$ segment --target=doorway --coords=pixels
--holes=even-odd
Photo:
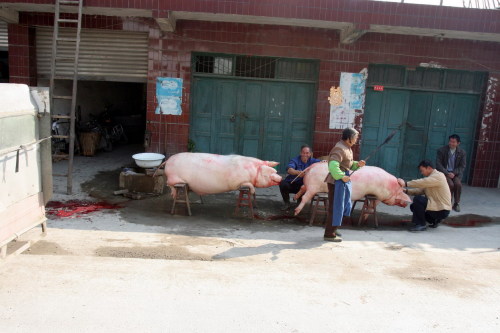
[[[192,66],[193,70],[190,129],[190,139],[195,151],[219,154],[236,154],[280,162],[277,170],[283,173],[291,157],[297,155],[302,145],[307,144],[312,145],[313,122],[316,96],[316,85],[320,63],[314,60],[217,54],[194,54]]]
[[[447,144],[449,135],[458,134],[461,138],[461,147],[467,152],[467,166],[462,182],[467,182],[473,146],[474,134],[479,103],[479,94],[473,94],[421,91],[414,91],[403,89],[386,89],[381,92],[368,89],[366,99],[366,108],[363,126],[361,153],[361,158],[368,155],[376,147],[393,131],[397,130],[396,134],[390,142],[383,146],[379,152],[370,160],[370,164],[379,166],[392,174],[405,179],[413,179],[421,177],[416,166],[421,160],[428,159],[435,163],[437,149]]]
[[[302,145],[306,143],[311,144],[312,136],[312,124],[313,106],[315,95],[315,84],[231,79],[195,78],[193,84],[194,90],[192,104],[190,137],[196,147],[196,151],[220,154],[236,154],[281,162],[278,170],[283,171],[291,157],[298,153]]]

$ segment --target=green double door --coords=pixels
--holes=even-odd
[[[190,138],[195,142],[195,151],[220,154],[236,154],[281,162],[278,171],[283,172],[290,158],[299,154],[300,146],[306,143],[312,144],[313,111],[315,96],[315,85],[311,83],[279,82],[271,81],[194,77],[191,113]]]
[[[479,99],[479,95],[389,89],[379,92],[369,89],[367,92],[365,113],[363,123],[362,135],[361,158],[365,158],[396,129],[396,135],[381,150],[370,158],[368,164],[381,167],[392,174],[405,179],[412,179],[421,177],[416,166],[422,159],[428,159],[435,163],[437,149],[448,143],[448,135],[457,134],[461,137],[461,147],[467,152],[467,166],[463,180],[467,182],[467,176],[470,166]]]

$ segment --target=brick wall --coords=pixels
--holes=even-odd
[[[495,73],[490,72],[487,89],[483,103],[484,106],[481,118],[477,126],[476,145],[477,143],[476,153],[474,161],[474,173],[472,181],[472,186],[489,187],[497,187],[499,182],[500,168],[500,74],[497,70]]]
[[[9,59],[9,83],[20,83],[35,86],[37,81],[36,76],[36,55],[34,44],[34,33],[33,29],[26,26],[12,24],[8,24],[8,33],[9,51],[8,55]]]
[[[191,70],[190,66],[191,52],[215,52],[236,54],[320,59],[320,69],[313,141],[316,156],[326,155],[339,137],[341,132],[328,129],[329,117],[329,105],[327,99],[331,85],[338,85],[341,72],[358,72],[370,63],[386,63],[414,67],[423,62],[434,61],[448,68],[487,71],[491,73],[490,86],[478,126],[481,134],[476,136],[477,151],[474,164],[475,172],[472,178],[472,184],[476,186],[496,186],[500,170],[499,103],[499,84],[494,80],[500,76],[500,44],[457,40],[439,40],[434,38],[379,34],[367,34],[351,45],[340,44],[338,32],[329,30],[291,27],[207,22],[179,21],[176,33],[168,33],[163,37],[152,33],[150,41],[150,67],[148,89],[148,128],[153,132],[152,149],[169,155],[186,150],[189,127],[189,103]],[[183,105],[183,116],[160,116],[154,114],[155,105],[155,79],[158,75],[184,78]],[[357,125],[362,125],[362,116],[356,119]]]
[[[85,7],[125,8],[151,10],[153,17],[167,17],[169,11],[185,11],[240,15],[261,16],[296,19],[349,22],[363,26],[370,24],[414,27],[421,28],[454,30],[474,32],[497,33],[500,29],[500,11],[492,10],[467,9],[456,7],[438,6],[362,0],[202,0],[85,0]],[[10,0],[9,3],[54,4],[54,0]]]
[[[423,62],[434,61],[448,68],[486,71],[490,72],[490,82],[488,91],[484,98],[476,138],[476,154],[473,158],[474,174],[472,178],[472,185],[493,187],[497,185],[500,171],[500,94],[499,90],[500,70],[500,43],[482,42],[372,33],[366,34],[352,45],[339,44],[339,32],[331,30],[293,27],[190,21],[178,21],[176,33],[159,33],[153,20],[144,19],[136,28],[128,26],[129,30],[143,28],[145,24],[150,26],[149,53],[149,70],[147,88],[147,127],[152,133],[152,144],[149,150],[163,152],[169,155],[186,150],[189,128],[190,86],[191,72],[190,64],[191,52],[215,52],[236,54],[320,59],[320,70],[313,139],[315,154],[319,156],[326,154],[339,138],[339,131],[328,130],[329,106],[327,99],[330,86],[339,84],[340,72],[358,72],[370,63],[386,63],[414,67]],[[369,5],[362,1],[338,1],[335,7],[329,1],[286,1],[291,9],[287,9],[283,1],[273,0],[264,2],[264,9],[249,5],[247,1],[202,0],[193,8],[189,1],[125,1],[113,1],[112,7],[153,8],[154,15],[163,16],[165,9],[205,11],[211,8],[218,8],[216,12],[316,19],[337,19],[342,21],[361,22],[363,17],[372,23],[421,26],[464,29],[472,31],[498,32],[500,21],[491,16],[500,14],[473,10],[465,12],[470,16],[463,17],[464,9],[443,8],[424,6],[399,6],[395,4],[373,2]],[[33,84],[35,78],[33,38],[28,27],[35,24],[52,25],[52,14],[28,14],[22,13],[20,25],[9,24],[9,54],[11,81]],[[184,79],[184,86],[182,104],[183,112],[182,116],[155,115],[155,80],[157,76],[179,77]],[[97,16],[84,16],[84,28],[123,29],[122,18]],[[109,1],[87,1],[86,6],[109,4]],[[362,116],[356,119],[357,125],[362,125]],[[463,25],[457,26],[457,20]]]

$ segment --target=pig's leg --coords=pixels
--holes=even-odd
[[[188,183],[183,179],[174,174],[167,174],[169,173],[166,174],[167,180],[166,184],[170,187],[172,196],[174,199],[176,196],[176,192],[177,192],[174,186],[177,184],[184,183]]]
[[[294,200],[298,200],[306,191],[307,189],[305,185],[302,185],[298,193],[295,194],[294,199]]]
[[[241,187],[246,186],[250,188],[250,193],[253,195],[255,192],[255,188],[253,184],[248,182],[249,183],[243,183],[239,186]]]
[[[300,204],[295,208],[294,213],[295,216],[298,215],[306,203],[310,202],[312,198],[316,193],[312,191],[306,191],[306,192],[303,196]]]
[[[176,194],[176,190],[174,186],[170,185],[168,185],[171,191],[172,198],[174,198],[175,200]]]

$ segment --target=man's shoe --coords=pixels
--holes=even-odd
[[[460,212],[460,207],[459,203],[455,203],[453,206],[453,210],[456,212]]]
[[[438,220],[433,223],[429,223],[428,227],[433,228],[437,228],[439,226],[439,222],[440,224],[442,220]]]
[[[290,203],[286,203],[281,207],[281,211],[286,211],[290,209],[291,208],[291,204]]]
[[[342,238],[337,234],[338,235],[328,236],[325,235],[324,238],[325,241],[336,242],[342,242]]]
[[[409,229],[410,232],[414,232],[425,231],[427,229],[425,225],[416,225]]]

